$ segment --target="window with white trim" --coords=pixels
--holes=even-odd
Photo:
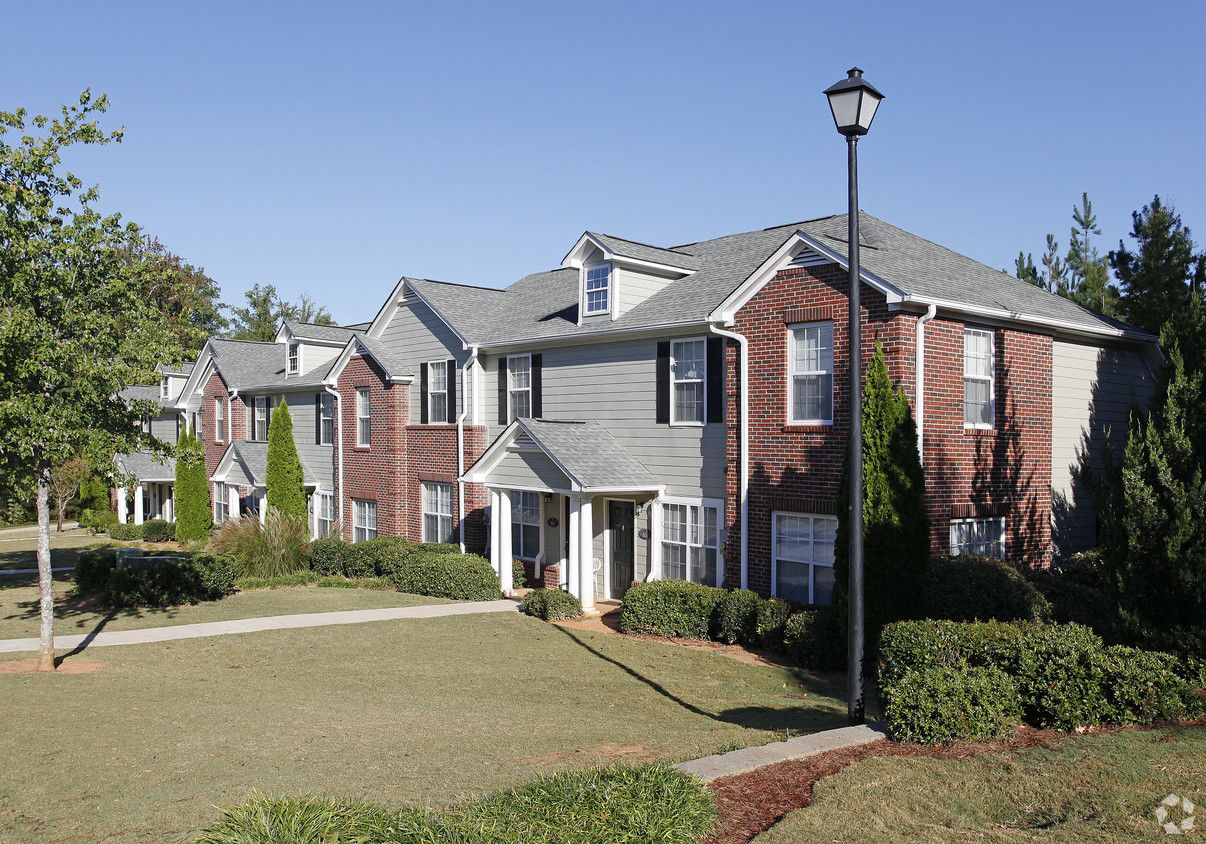
[[[699,505],[664,503],[662,529],[662,560],[663,576],[668,579],[681,579],[713,586],[717,584],[719,549],[719,508]]]
[[[252,426],[252,433],[251,440],[256,441],[266,441],[268,432],[270,408],[270,400],[268,396],[255,396],[253,400],[254,404]]]
[[[377,535],[377,504],[376,500],[353,499],[353,542],[357,543],[375,539]]]
[[[319,395],[319,445],[332,445],[334,441],[335,407],[335,397],[328,393],[324,393]]]
[[[224,441],[226,424],[225,407],[223,399],[219,397],[214,397],[214,439],[215,443],[220,443]]]
[[[316,538],[328,537],[332,533],[335,520],[334,494],[330,492],[323,492],[316,495]]]
[[[831,603],[834,583],[834,549],[838,520],[831,516],[781,512],[773,512],[772,517],[772,562],[775,596],[804,605]]]
[[[671,424],[704,424],[705,418],[707,343],[702,339],[672,341],[670,370],[671,378]]]
[[[170,385],[168,377],[161,378],[160,393],[160,398],[168,398],[170,394]]]
[[[995,412],[994,389],[994,332],[990,330],[966,328],[964,332],[964,427],[985,428],[994,428]]]
[[[223,482],[214,482],[214,523],[221,523],[226,521],[229,515],[229,501],[227,485]]]
[[[515,490],[511,492],[512,553],[516,558],[534,562],[540,551],[541,506],[539,493]]]
[[[802,424],[832,424],[833,414],[834,329],[832,321],[792,326],[789,332],[789,360],[790,381],[789,422]]]
[[[428,421],[433,424],[447,423],[451,421],[448,417],[448,364],[447,360],[428,362]]]
[[[300,371],[300,360],[301,356],[300,343],[295,340],[290,340],[287,345],[287,374],[298,374]]]
[[[371,410],[370,387],[361,387],[356,389],[357,435],[356,445],[362,447],[368,447],[371,442]]]
[[[609,264],[602,264],[586,268],[584,285],[585,315],[594,315],[610,313],[610,284],[611,268]]]
[[[1005,521],[1003,517],[952,519],[950,523],[950,554],[955,556],[965,554],[973,554],[990,557],[1005,558]]]
[[[532,364],[530,355],[507,356],[507,384],[509,421],[522,418],[530,418],[532,406]]]
[[[451,543],[453,539],[452,485],[447,483],[429,482],[422,482],[422,541],[432,543]]]

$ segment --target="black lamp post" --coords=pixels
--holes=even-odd
[[[865,719],[865,699],[863,673],[864,631],[863,548],[863,505],[861,331],[859,228],[857,180],[857,144],[859,137],[868,132],[883,95],[862,78],[862,70],[856,67],[848,70],[848,77],[825,90],[838,132],[846,136],[848,147],[848,215],[850,410],[851,417],[849,443],[850,482],[849,527],[848,688],[848,717],[851,724],[862,724]]]

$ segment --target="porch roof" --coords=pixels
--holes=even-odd
[[[175,482],[175,458],[170,456],[153,454],[149,452],[136,452],[136,453],[116,455],[115,462],[120,472],[136,477],[140,482]]]
[[[212,476],[211,480],[244,486],[266,487],[267,443],[239,441],[230,445]],[[305,487],[312,488],[317,487],[317,480],[304,459],[299,455],[303,471],[303,482]]]

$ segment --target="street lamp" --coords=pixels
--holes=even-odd
[[[864,627],[863,552],[863,504],[861,336],[859,229],[857,181],[857,144],[859,137],[868,132],[883,95],[862,78],[862,70],[856,67],[848,70],[848,77],[825,90],[837,130],[846,137],[848,146],[848,217],[850,408],[851,419],[849,436],[850,494],[848,521],[849,530],[848,685],[848,717],[851,724],[862,724],[865,719],[865,700],[863,676]]]

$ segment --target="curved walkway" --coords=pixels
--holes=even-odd
[[[316,627],[401,619],[417,619],[488,613],[513,613],[519,611],[516,601],[504,600],[299,614],[242,619],[80,635],[55,636],[56,650],[144,643],[284,629]],[[38,638],[0,640],[0,653],[36,651],[39,645]]]
[[[784,761],[808,758],[828,751],[853,747],[885,740],[886,732],[879,724],[867,724],[827,730],[766,745],[744,748],[727,753],[709,756],[676,765],[677,769],[696,776],[706,782],[723,777],[739,774]]]

